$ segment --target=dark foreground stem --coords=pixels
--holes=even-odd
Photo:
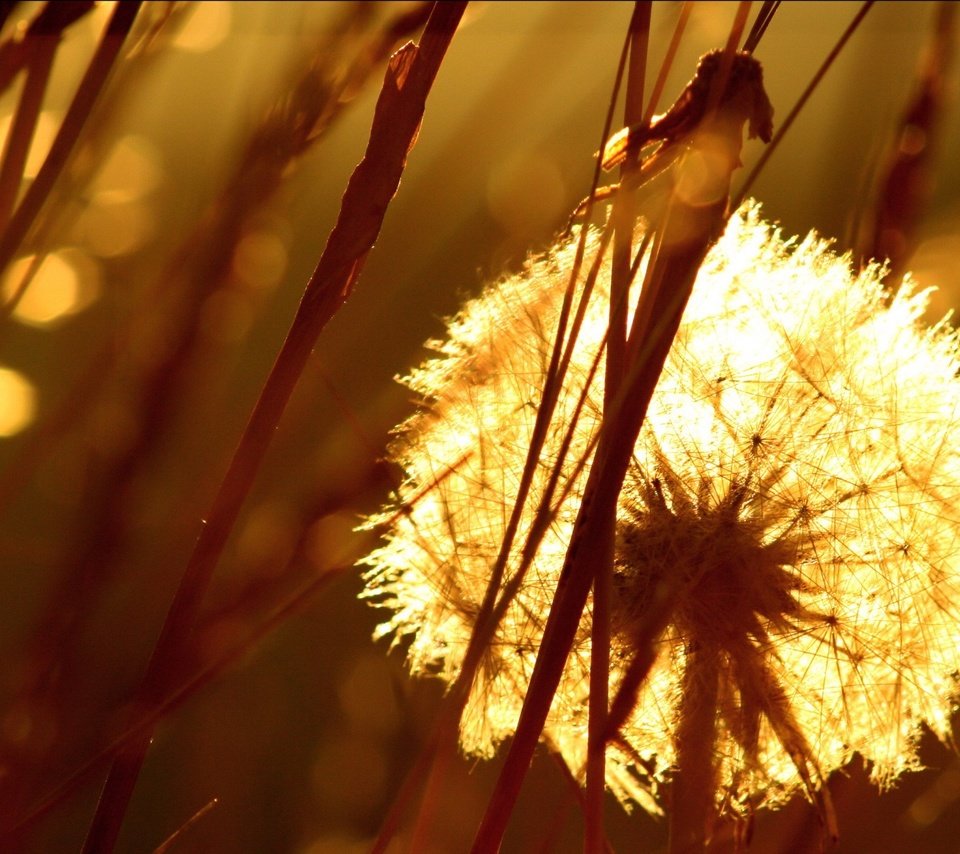
[[[587,480],[514,738],[473,845],[473,854],[482,854],[498,849],[551,706],[591,588],[603,560],[602,548],[610,518],[614,517],[620,492],[645,414],[702,261],[723,230],[732,172],[739,164],[743,124],[749,116],[734,102],[706,116],[690,148],[709,146],[716,167],[692,194],[673,195],[638,300],[625,351],[626,372],[611,407],[605,407],[596,454]]]
[[[180,662],[186,648],[215,567],[292,392],[322,329],[351,293],[381,227],[388,206],[395,193],[422,118],[427,95],[467,3],[463,2],[436,3],[418,48],[411,43],[400,49],[391,59],[375,111],[367,151],[348,182],[337,221],[306,290],[291,327],[225,475],[168,612],[135,704],[140,710],[152,708],[176,681]],[[152,736],[151,728],[119,755],[109,773],[83,849],[86,854],[107,854],[113,849]]]
[[[25,84],[4,147],[3,163],[0,167],[0,231],[7,225],[23,180],[30,146],[34,136],[58,45],[58,40],[50,37],[40,37],[27,63]]]
[[[190,677],[183,680],[141,718],[136,720],[66,778],[15,823],[8,827],[0,828],[0,851],[21,850],[25,836],[32,831],[47,814],[67,800],[71,795],[148,730],[152,731],[163,718],[179,707],[244,658],[271,633],[288,622],[292,615],[299,612],[316,596],[330,584],[348,572],[352,564],[330,569],[321,576],[313,578],[279,604],[247,637]]]
[[[606,780],[606,723],[608,711],[610,657],[610,619],[616,516],[615,508],[606,521],[604,539],[596,545],[600,555],[597,575],[594,581],[591,632],[590,688],[586,782],[584,851],[588,854],[602,854],[606,849],[603,819],[603,803]],[[621,166],[621,189],[615,199],[613,211],[614,231],[604,396],[605,410],[615,405],[621,379],[626,371],[627,320],[628,296],[633,277],[631,267],[636,209],[635,192],[629,185],[630,176],[637,168],[637,157],[631,156]],[[630,49],[624,111],[624,126],[630,126],[642,121],[644,88],[652,2],[636,2],[629,29]]]
[[[660,241],[660,252],[643,286],[651,304],[637,306],[627,348],[629,371],[621,386],[615,411],[605,416],[596,455],[585,489],[537,660],[513,741],[473,846],[475,854],[497,850],[545,722],[597,570],[599,556],[594,544],[602,542],[609,518],[615,513],[618,498],[641,424],[701,262],[722,227],[724,203],[691,211],[676,210],[665,226],[666,237]],[[686,239],[670,237],[683,230]]]

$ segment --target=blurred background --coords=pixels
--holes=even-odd
[[[0,793],[6,819],[40,801],[119,731],[203,519],[337,214],[346,181],[364,151],[386,55],[422,28],[424,6],[416,3],[144,3],[60,175],[0,279],[0,662]],[[153,851],[181,829],[166,851],[328,853],[367,851],[389,804],[435,720],[441,686],[405,676],[402,653],[370,638],[380,616],[356,597],[363,584],[352,564],[374,544],[353,527],[387,500],[398,473],[381,463],[390,429],[410,414],[409,394],[393,379],[415,366],[463,300],[550,243],[588,191],[631,3],[621,2],[471,3],[432,89],[419,139],[355,293],[325,330],[293,397],[205,601],[193,665],[206,668],[237,649],[229,667],[204,681],[160,726],[125,822],[118,851]],[[751,190],[788,235],[817,230],[860,258],[883,200],[892,154],[929,154],[916,185],[925,188],[898,252],[922,283],[939,287],[931,313],[940,317],[960,299],[960,74],[946,62],[927,85],[933,104],[905,133],[902,126],[942,14],[939,3],[885,2],[873,7]],[[45,4],[12,3],[0,35],[0,130],[7,164],[24,141],[19,174],[0,171],[0,221],[9,226],[12,201],[29,191],[91,63],[116,4],[73,4],[75,16],[56,33],[27,31]],[[925,769],[878,796],[858,766],[834,778],[843,852],[958,851],[960,843],[960,762],[945,747],[923,739]],[[777,123],[785,117],[861,4],[842,2],[783,3],[758,49]],[[504,849],[579,851],[580,817],[555,760],[537,758]],[[467,851],[498,765],[464,761],[455,770],[437,817],[432,851]],[[78,851],[103,777],[95,773],[37,823],[25,851]],[[737,4],[697,2],[694,7],[660,107],[673,102],[703,52],[725,42]],[[815,851],[818,837],[813,812],[800,802],[756,819],[751,851]],[[610,837],[617,850],[664,850],[666,824],[608,803]],[[682,4],[654,3],[649,74],[659,68]],[[270,615],[305,584],[319,580],[313,595],[277,619]],[[744,148],[745,175],[763,148],[753,140]],[[28,73],[11,64],[19,43],[26,48]]]

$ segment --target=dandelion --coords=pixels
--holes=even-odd
[[[917,765],[917,741],[923,724],[947,741],[957,688],[960,625],[960,456],[952,440],[960,427],[958,338],[945,321],[929,329],[921,320],[928,299],[908,283],[893,298],[884,293],[877,266],[857,274],[817,236],[785,242],[750,202],[735,214],[703,265],[646,417],[619,502],[611,627],[611,691],[615,693],[631,663],[650,646],[654,661],[608,750],[607,786],[623,801],[657,812],[662,787],[678,765],[698,762],[711,783],[712,811],[736,814],[779,805],[799,790],[815,799],[827,775],[860,754],[880,787]],[[406,642],[410,672],[457,678],[523,470],[574,246],[559,246],[465,305],[432,359],[405,380],[424,405],[402,428],[392,452],[407,474],[395,508],[372,521],[388,528],[383,546],[369,556],[365,595],[393,613],[377,632]],[[518,572],[537,504],[548,496],[552,521],[486,649],[461,720],[460,745],[467,754],[491,757],[516,726],[588,472],[603,403],[601,358],[608,315],[605,266],[588,306],[506,570],[507,582]],[[591,612],[587,607],[542,736],[578,775],[586,762]],[[555,468],[562,473],[556,495],[546,495]]]

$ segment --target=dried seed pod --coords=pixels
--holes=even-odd
[[[734,52],[722,94],[714,97],[714,90],[722,84],[718,77],[723,67],[724,50],[713,50],[701,56],[694,76],[671,107],[663,114],[655,117],[650,124],[640,124],[625,128],[613,136],[604,147],[602,164],[604,169],[609,170],[622,163],[630,153],[636,153],[650,143],[660,142],[661,146],[656,156],[663,159],[673,149],[687,145],[707,118],[712,98],[716,97],[716,113],[729,115],[730,119],[741,124],[746,121],[750,138],[758,137],[764,142],[769,142],[772,136],[773,108],[763,86],[762,66],[756,58],[745,52]]]
[[[684,751],[700,750],[714,784],[714,810],[738,813],[782,803],[798,790],[817,801],[824,777],[859,753],[881,786],[917,764],[916,741],[923,723],[946,741],[957,685],[960,638],[960,459],[952,440],[960,426],[958,338],[947,326],[920,326],[925,297],[906,288],[887,304],[876,267],[858,275],[816,237],[785,243],[749,205],[736,214],[703,265],[640,433],[619,505],[610,683],[614,694],[636,656],[652,649],[652,665],[609,749],[606,783],[620,797],[657,811],[658,790]],[[404,425],[392,455],[408,471],[400,508],[371,521],[388,525],[385,545],[370,556],[366,595],[393,612],[378,633],[407,641],[411,672],[456,678],[496,558],[527,453],[562,292],[575,250],[565,245],[491,288],[453,320],[438,355],[406,380],[427,405]],[[489,757],[515,730],[586,480],[603,406],[602,382],[594,373],[607,325],[605,269],[588,309],[507,567],[505,585],[518,572],[536,508],[558,467],[560,488],[550,500],[552,521],[484,656],[462,719],[460,744],[467,753]],[[543,736],[579,774],[586,758],[590,647],[589,607],[579,628]],[[711,725],[694,745],[684,733],[705,703]],[[830,831],[829,805],[819,804]]]

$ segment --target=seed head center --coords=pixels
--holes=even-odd
[[[767,642],[771,630],[785,630],[804,614],[794,595],[802,585],[792,567],[798,559],[798,542],[791,536],[765,541],[765,526],[752,509],[757,500],[746,484],[735,484],[725,498],[714,504],[703,498],[696,502],[675,493],[668,498],[661,483],[654,479],[645,490],[645,502],[633,509],[632,518],[619,524],[616,564],[616,628],[627,643],[651,619],[651,609],[669,608],[669,626],[686,644],[730,651],[743,650],[744,641]]]

